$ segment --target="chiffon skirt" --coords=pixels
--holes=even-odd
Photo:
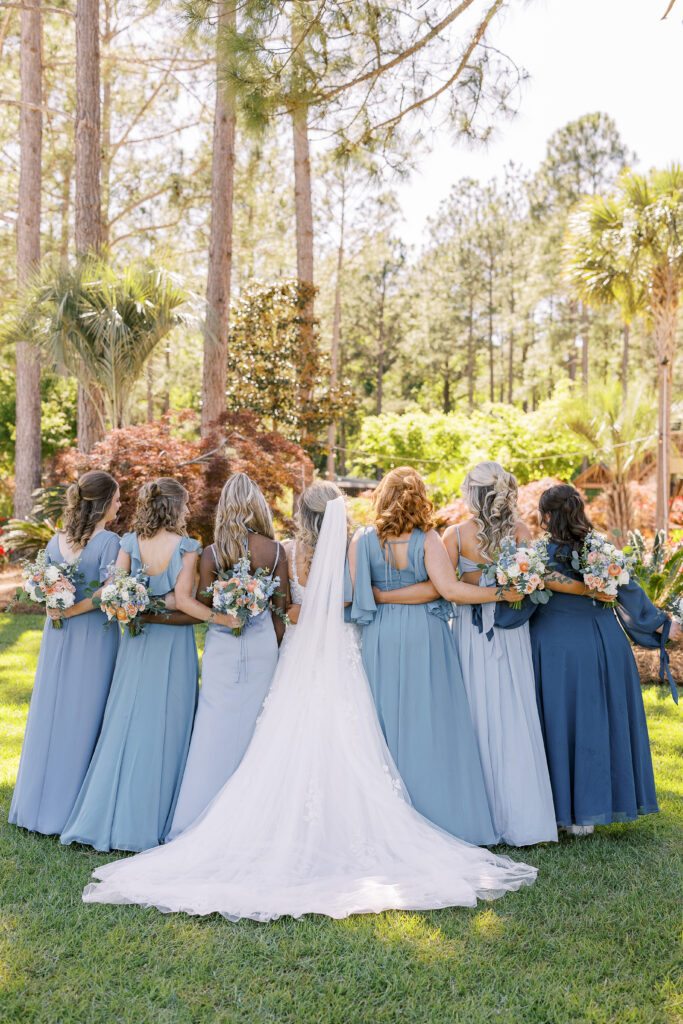
[[[197,697],[198,665],[193,627],[147,624],[141,637],[123,635],[100,737],[74,809],[61,837],[62,843],[80,842],[101,850],[141,851],[158,844],[167,835],[173,816],[188,752]]]
[[[612,610],[574,595],[555,594],[548,605],[538,607],[531,621],[530,630],[539,710],[545,741],[558,825],[593,825],[634,820],[640,815],[658,811],[648,733],[638,672],[629,642]]]
[[[483,770],[487,794],[495,828],[502,842],[516,847],[557,840],[553,799],[536,699],[534,675],[528,623],[510,631],[493,627],[494,604],[481,606],[484,627],[480,631],[473,619],[471,606],[456,607],[453,627]],[[492,626],[492,638],[487,638]]]
[[[499,838],[491,818],[481,764],[455,644],[448,623],[422,605],[413,606],[384,604],[379,606],[373,620],[362,628],[362,656],[381,727],[389,749],[415,808],[426,817],[453,835],[477,845],[494,845]]]
[[[9,823],[46,834],[60,834],[71,813],[87,771],[99,733],[114,670],[120,633],[117,629],[104,630],[106,617],[98,610],[63,620],[62,629],[54,629],[49,619],[45,623],[17,779],[10,810]]]
[[[236,638],[228,628],[213,624],[209,626],[202,662],[202,681],[190,748],[173,821],[168,838],[172,839],[191,824],[219,791],[240,763],[252,737],[257,718],[269,689],[278,659],[278,647],[271,614],[263,613],[247,623],[241,636]]]

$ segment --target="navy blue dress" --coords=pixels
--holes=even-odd
[[[668,616],[652,604],[638,584],[633,582],[619,589],[617,613],[609,607],[585,597],[555,592],[547,605],[531,606],[530,631],[539,711],[542,724],[558,825],[598,825],[635,820],[640,815],[658,812],[647,725],[636,663],[624,630],[631,631],[636,642],[649,641],[646,646],[660,646],[656,630],[663,625],[667,633]],[[580,579],[567,560],[567,550],[550,541],[548,566],[574,579]]]

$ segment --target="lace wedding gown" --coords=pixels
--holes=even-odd
[[[83,895],[85,902],[130,903],[199,915],[216,912],[233,921],[244,917],[264,922],[283,915],[324,914],[334,918],[394,908],[415,910],[476,904],[477,898],[491,899],[534,881],[537,869],[465,843],[440,830],[414,811],[386,747],[362,665],[355,626],[344,625],[342,608],[347,519],[342,498],[328,503],[296,630],[284,648],[252,741],[239,767],[195,823],[173,841],[139,855],[99,867]]]

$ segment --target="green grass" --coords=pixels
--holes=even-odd
[[[569,839],[524,854],[540,871],[535,886],[478,908],[409,914],[394,912],[334,922],[324,918],[286,919],[267,925],[163,915],[135,907],[84,906],[79,896],[94,867],[112,858],[10,827],[6,822],[39,643],[39,618],[0,615],[0,1021],[56,1024],[255,1022],[343,1024],[393,1022],[481,1024],[672,1024],[683,1019],[680,979],[681,871],[683,864],[683,785],[680,768],[683,745],[683,717],[660,687],[645,691],[662,813],[632,824],[600,829],[590,839]]]

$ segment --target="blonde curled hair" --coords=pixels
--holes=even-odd
[[[517,506],[518,486],[516,478],[495,461],[485,461],[477,465],[468,473],[463,482],[461,492],[471,511],[477,527],[477,537],[482,553],[490,558],[494,558],[504,539],[514,535],[518,517]]]
[[[426,533],[434,527],[435,521],[433,504],[428,498],[425,482],[417,471],[409,467],[399,467],[392,470],[383,477],[373,495],[373,503],[375,526],[381,543],[389,536],[398,536],[417,528]]]
[[[328,502],[343,496],[338,486],[331,481],[319,480],[310,485],[301,495],[295,518],[296,524],[295,540],[303,549],[303,559],[306,572],[310,567],[323,520],[326,507]]]
[[[117,481],[108,473],[98,470],[93,470],[85,473],[67,489],[64,513],[65,532],[68,543],[74,548],[81,549],[86,546],[99,522],[103,519],[115,496],[118,486]]]
[[[187,505],[189,496],[185,487],[173,478],[163,477],[143,485],[138,492],[133,528],[139,537],[143,539],[152,537],[161,529],[184,536]]]
[[[230,570],[239,559],[244,556],[247,548],[247,532],[250,530],[271,539],[275,538],[271,513],[265,498],[259,486],[245,473],[239,472],[232,475],[223,487],[216,511],[214,529],[214,550],[216,562],[221,570]]]

